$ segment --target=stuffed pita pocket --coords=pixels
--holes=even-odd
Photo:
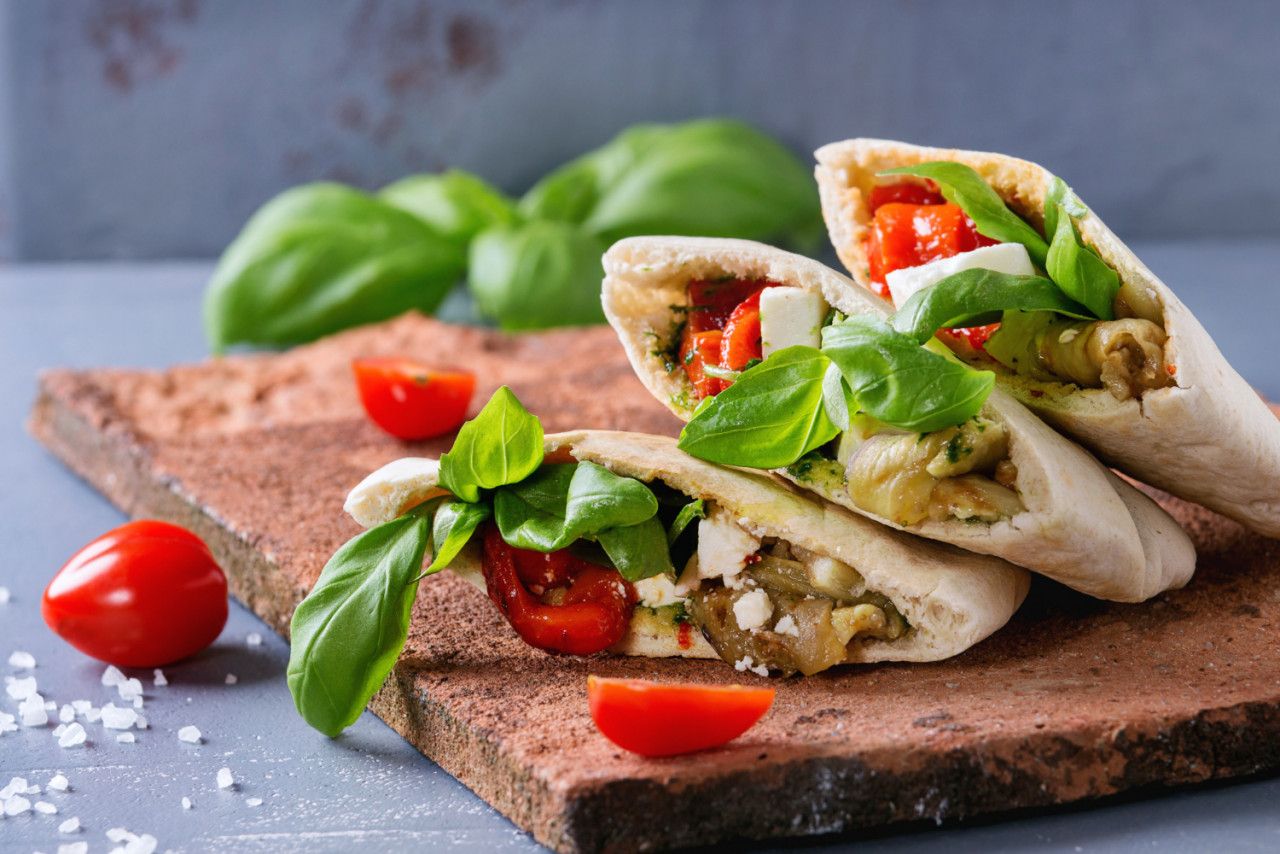
[[[1194,549],[1179,525],[1153,502],[993,386],[991,377],[964,367],[934,341],[937,353],[895,333],[885,321],[892,307],[818,262],[749,241],[649,236],[619,241],[605,256],[604,308],[641,380],[673,413],[689,422],[679,444],[691,454],[716,462],[771,470],[826,499],[887,525],[1004,559],[1101,598],[1136,602],[1187,582],[1195,567]],[[739,340],[753,337],[764,361],[740,364]]]
[[[1228,363],[1190,311],[1058,178],[1036,164],[997,154],[921,147],[897,142],[860,139],[827,145],[817,152],[817,177],[829,232],[840,258],[861,286],[897,294],[902,322],[895,325],[924,333],[936,323],[970,328],[938,334],[970,363],[993,370],[1002,389],[1123,471],[1171,493],[1202,504],[1269,536],[1280,536],[1280,422]],[[897,240],[895,220],[943,222],[946,207],[962,210],[972,231],[941,252],[917,253]],[[1053,291],[1075,306],[1053,305]],[[1000,327],[983,326],[975,346],[974,327],[997,321]],[[1022,259],[1004,267],[1020,251]]]
[[[452,451],[439,460],[403,459],[375,472],[353,490],[345,507],[368,530],[338,551],[295,616],[289,678],[300,712],[321,731],[339,731],[360,712],[405,643],[408,610],[420,576],[448,568],[487,592],[518,636],[532,645],[558,653],[586,654],[606,650],[631,656],[720,658],[742,670],[812,674],[841,663],[936,660],[956,655],[1001,627],[1019,606],[1030,584],[1026,572],[1003,561],[908,537],[797,492],[765,475],[706,463],[677,451],[671,438],[599,431],[542,435],[540,427],[505,388],[462,430]],[[380,647],[381,675],[340,688],[342,703],[333,701],[335,680],[316,678],[353,648]],[[349,574],[394,599],[393,619],[377,620],[343,585]],[[364,617],[328,641],[314,629],[358,609]]]

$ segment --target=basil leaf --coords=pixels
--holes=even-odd
[[[597,533],[596,538],[622,576],[628,581],[633,582],[667,572],[674,572],[669,553],[665,531],[659,519],[655,516],[639,524],[606,529]]]
[[[638,524],[655,515],[658,510],[658,501],[646,485],[635,479],[618,475],[597,464],[584,461],[577,465],[569,487],[565,509],[564,536],[570,540],[579,538],[611,527],[623,527]]]
[[[855,316],[824,330],[822,352],[838,367],[862,410],[885,423],[912,431],[929,432],[962,423],[978,412],[994,385],[994,374],[989,371],[976,371],[922,348],[915,340],[895,330],[885,322],[870,316]]]
[[[440,486],[461,500],[473,503],[479,501],[479,489],[489,489],[521,481],[537,469],[543,458],[543,429],[539,420],[528,412],[508,387],[502,386],[475,417],[460,428],[452,448],[440,458]]]
[[[516,219],[514,202],[476,175],[458,170],[450,170],[443,173],[413,175],[392,183],[377,193],[379,199],[418,218],[444,236],[464,244],[488,226],[512,224]]]
[[[543,466],[534,473],[515,484],[498,489],[494,495],[494,517],[504,540],[513,547],[549,552],[565,547],[575,537],[565,538],[566,507],[570,486],[576,466],[572,464],[554,464]]]
[[[693,456],[713,462],[765,469],[782,467],[793,462],[805,453],[831,440],[838,432],[823,408],[823,379],[830,360],[812,347],[792,346],[775,352],[756,367],[744,372],[736,382],[714,397],[706,399],[681,432],[678,447]]]
[[[558,168],[535,184],[519,202],[519,213],[529,219],[553,220],[579,224],[585,220],[597,203],[602,193],[617,182],[657,140],[670,135],[675,126],[649,124],[633,126],[625,130],[604,146],[582,155]]]
[[[938,183],[943,196],[950,202],[958,205],[973,221],[978,231],[985,236],[1004,242],[1017,242],[1026,246],[1033,262],[1043,269],[1049,246],[1036,230],[1010,210],[1002,199],[976,171],[966,165],[949,161],[933,161],[886,170],[879,175],[911,175],[928,178]]]
[[[291,623],[291,648],[286,680],[299,713],[311,726],[332,738],[353,723],[385,680],[406,642],[411,608],[416,595],[418,578],[429,537],[429,524],[424,512],[411,513],[369,530],[348,541],[327,563],[312,591],[295,610]]]
[[[337,184],[317,183],[290,189],[271,200],[253,216],[223,254],[205,292],[203,310],[206,332],[213,351],[220,352],[229,344],[287,345],[303,343],[352,326],[383,320],[413,309],[432,313],[461,274],[465,263],[465,248],[413,216],[357,190]]]
[[[1091,319],[1095,316],[1087,309],[1066,296],[1055,283],[1044,277],[1006,274],[986,269],[968,269],[947,277],[911,296],[889,321],[894,329],[913,338],[922,345],[940,329],[982,325],[999,321],[1004,310],[1048,310],[1083,319]]]
[[[829,364],[824,374],[822,386],[823,406],[827,416],[841,433],[849,430],[851,412],[856,412],[857,405],[838,367],[833,364]]]
[[[601,323],[605,320],[600,299],[601,282],[604,276],[601,257],[609,245],[568,222],[535,221],[516,225],[495,226],[479,233],[471,244],[469,259],[469,285],[481,315],[496,320],[500,328],[509,331]]]
[[[435,573],[449,564],[468,542],[478,526],[491,516],[492,510],[487,504],[466,502],[458,500],[445,500],[436,509],[432,525],[432,547],[434,551],[432,562],[423,572],[423,576]]]
[[[666,538],[668,546],[673,546],[690,524],[696,519],[705,519],[707,513],[704,500],[698,499],[685,505],[679,512],[667,530]]]
[[[1062,207],[1071,217],[1078,219],[1088,215],[1089,210],[1061,178],[1053,175],[1046,190],[1044,205],[1044,235],[1051,240],[1056,232],[1058,219],[1058,205]]]
[[[1095,317],[1105,320],[1114,320],[1113,302],[1119,289],[1119,276],[1104,261],[1082,244],[1070,217],[1063,206],[1057,205],[1057,224],[1048,254],[1046,270],[1063,292],[1089,309]]]

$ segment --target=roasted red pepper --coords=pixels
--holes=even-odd
[[[489,596],[500,609],[512,627],[527,644],[543,650],[576,655],[587,655],[602,651],[617,643],[626,633],[637,597],[634,588],[615,570],[590,563],[564,551],[553,553],[554,557],[511,547],[502,538],[496,525],[485,525],[482,567]],[[526,586],[543,587],[548,583],[565,591],[559,604],[546,604]]]
[[[909,183],[897,183],[897,184],[874,186],[870,192],[868,206],[872,215],[882,205],[890,203],[903,203],[919,205],[940,205],[946,201],[940,193],[921,184]]]
[[[888,290],[884,284],[886,275],[895,270],[918,266],[934,260],[949,257],[997,242],[978,233],[973,223],[958,206],[953,204],[920,205],[896,203],[883,204],[875,213],[867,246],[870,279],[877,285],[876,292],[887,298]]]
[[[741,371],[750,360],[762,358],[760,310],[760,291],[739,303],[726,322],[723,331],[719,359],[720,367],[730,370]]]
[[[704,367],[709,364],[728,370],[742,370],[750,360],[762,358],[761,345],[759,295],[767,287],[778,286],[776,282],[732,279],[721,281],[695,280],[688,285],[689,310],[682,336],[679,357],[699,400],[714,395],[733,383],[706,375]]]

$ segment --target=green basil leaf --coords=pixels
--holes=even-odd
[[[1017,242],[1026,246],[1033,262],[1043,269],[1048,251],[1048,244],[1034,228],[1011,211],[1000,197],[976,171],[966,165],[949,161],[933,161],[886,170],[879,175],[911,175],[928,178],[938,183],[943,196],[950,202],[958,205],[973,221],[978,231],[985,236],[1004,242]]]
[[[576,467],[568,491],[565,513],[565,536],[570,540],[580,538],[608,528],[636,525],[655,515],[658,510],[658,502],[651,490],[643,483],[633,478],[618,475],[601,466],[591,462],[581,462]]]
[[[1095,317],[1105,320],[1114,320],[1113,302],[1120,285],[1118,274],[1096,255],[1082,244],[1070,217],[1063,206],[1059,205],[1056,228],[1049,251],[1045,268],[1063,292],[1089,309]]]
[[[353,723],[385,680],[406,642],[411,610],[429,536],[429,523],[424,513],[412,512],[361,534],[346,543],[327,563],[313,589],[294,612],[291,624],[291,648],[286,680],[299,713],[311,726],[332,738]]]
[[[837,365],[829,364],[825,372],[822,385],[823,407],[828,417],[840,432],[848,432],[851,414],[857,411],[857,405]]]
[[[392,183],[377,193],[379,199],[418,218],[447,238],[465,244],[488,226],[512,224],[516,219],[514,202],[478,176],[459,170],[450,170],[443,173],[413,175]]]
[[[1056,232],[1058,219],[1058,205],[1062,207],[1071,217],[1078,219],[1088,216],[1089,210],[1061,178],[1053,175],[1046,189],[1044,205],[1044,235],[1051,240]]]
[[[923,344],[941,329],[982,325],[999,321],[1004,310],[1048,310],[1083,319],[1091,319],[1095,316],[1086,308],[1068,297],[1055,283],[1044,277],[1006,274],[984,269],[969,269],[950,276],[912,295],[889,321],[893,328]]]
[[[552,464],[543,466],[520,482],[498,489],[494,495],[494,518],[505,541],[514,547],[548,552],[564,548],[574,537],[565,537],[565,516],[570,486],[576,468],[576,464]]]
[[[962,423],[977,413],[994,386],[994,374],[989,371],[975,371],[920,346],[914,339],[896,331],[884,321],[871,316],[857,315],[824,330],[822,352],[838,367],[862,410],[885,423],[912,431],[929,432]]]
[[[655,516],[639,524],[606,529],[597,533],[596,538],[622,576],[628,581],[633,582],[661,574],[674,572],[668,549],[666,534],[660,520]]]
[[[678,447],[693,456],[713,462],[765,469],[782,467],[793,462],[805,453],[831,440],[838,432],[823,408],[823,379],[830,360],[812,347],[792,346],[773,353],[759,365],[743,373],[739,380],[714,397],[706,399],[682,430]]]
[[[502,386],[475,417],[460,428],[451,450],[440,457],[440,486],[461,500],[473,503],[479,501],[479,489],[491,489],[523,480],[537,469],[543,458],[543,429],[539,420],[528,412],[508,387]]]
[[[457,555],[471,538],[478,526],[491,516],[491,508],[485,503],[470,503],[459,500],[445,500],[436,509],[432,524],[432,546],[434,553],[431,564],[424,570],[423,576],[432,574],[446,567]]]
[[[666,534],[668,546],[673,546],[690,524],[696,519],[705,519],[707,514],[704,500],[696,499],[682,507],[668,529]]]
[[[608,244],[566,222],[535,221],[517,225],[495,226],[479,233],[470,246],[469,267],[469,285],[481,314],[496,321],[501,328],[508,331],[603,323],[605,319],[600,299],[601,282],[604,274],[601,258]]]
[[[464,270],[465,246],[442,235],[417,218],[357,190],[337,184],[319,183],[293,188],[271,200],[253,216],[223,254],[205,292],[203,311],[206,334],[215,353],[230,344],[289,345],[306,342],[352,326],[383,320],[413,309],[432,313]]]

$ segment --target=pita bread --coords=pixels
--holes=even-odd
[[[577,460],[594,462],[620,474],[647,482],[657,480],[691,497],[716,503],[752,535],[773,537],[854,567],[866,580],[867,588],[887,596],[906,618],[912,629],[896,640],[850,643],[847,663],[886,661],[935,661],[958,654],[1004,625],[1022,602],[1029,585],[1028,573],[1001,560],[969,553],[893,531],[791,489],[765,473],[735,469],[700,461],[677,450],[672,438],[600,430],[547,435],[547,451],[567,450]],[[437,461],[411,458],[395,462],[374,473],[352,491],[345,508],[366,528],[393,519],[437,490]],[[687,635],[686,648],[679,643],[678,624],[660,608],[636,607],[629,633],[612,651],[637,656],[718,658],[716,653],[700,634]],[[478,541],[473,539],[448,568],[484,590]]]
[[[1259,397],[1227,363],[1203,327],[1171,291],[1092,213],[1077,222],[1082,236],[1121,277],[1121,294],[1139,316],[1162,325],[1166,333],[1165,363],[1175,368],[1174,386],[1147,390],[1139,399],[1117,400],[1110,391],[1001,375],[1001,387],[1051,424],[1082,442],[1104,460],[1136,478],[1217,511],[1266,536],[1280,537],[1280,425]],[[867,285],[865,243],[870,216],[864,199],[878,171],[932,160],[952,160],[974,168],[1016,213],[1043,231],[1043,202],[1052,174],[1037,164],[997,154],[922,147],[890,141],[859,139],[827,145],[818,151],[816,173],[826,222],[838,255],[860,285]]]
[[[1162,591],[1184,585],[1194,572],[1195,556],[1191,541],[1176,523],[1148,497],[1112,475],[1083,449],[1054,432],[1014,399],[996,389],[983,407],[982,416],[1003,426],[1009,437],[1009,454],[1018,471],[1017,482],[1025,512],[989,525],[953,520],[929,521],[905,527],[856,507],[848,494],[841,465],[834,462],[801,481],[783,470],[778,473],[831,501],[884,524],[980,553],[998,556],[1094,596],[1120,601],[1142,601]],[[764,279],[817,292],[845,314],[868,313],[887,318],[893,310],[889,304],[818,262],[750,241],[673,237],[641,237],[619,241],[604,256],[603,306],[643,384],[677,416],[689,421],[699,403],[683,369],[669,365],[668,350],[678,334],[689,281],[724,277]]]

